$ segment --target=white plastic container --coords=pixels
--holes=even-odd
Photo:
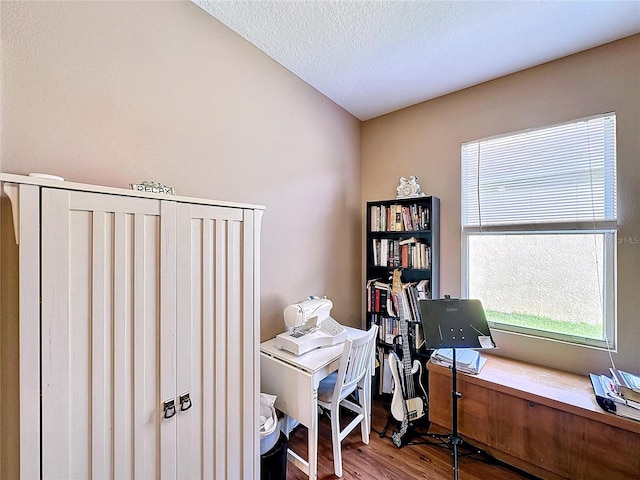
[[[274,406],[276,396],[261,393],[260,398],[260,454],[262,455],[268,452],[274,447],[278,440],[280,431],[276,412]]]

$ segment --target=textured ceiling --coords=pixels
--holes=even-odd
[[[368,119],[640,32],[640,1],[428,1],[354,1],[350,0],[328,1],[309,0],[287,1],[219,1],[191,0],[196,4],[260,49],[279,63],[361,120]]]

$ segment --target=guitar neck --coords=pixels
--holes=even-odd
[[[402,340],[403,352],[403,363],[406,370],[407,367],[411,368],[411,353],[409,345],[408,336],[408,320],[400,318],[400,328]]]
[[[403,352],[403,367],[405,382],[407,397],[411,398],[415,397],[415,389],[412,371],[412,365],[408,334],[408,320],[401,297],[402,292],[396,297],[402,342]]]

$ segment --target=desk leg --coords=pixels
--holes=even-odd
[[[318,458],[317,454],[318,450],[318,441],[319,425],[317,409],[317,391],[314,391],[313,411],[316,414],[311,416],[310,421],[310,425],[306,426],[308,430],[307,432],[308,440],[308,456],[306,460],[292,450],[288,448],[287,456],[289,461],[290,461],[308,475],[310,480],[317,480],[318,462]],[[288,430],[289,421],[288,419],[284,421]]]
[[[371,377],[368,372],[365,376],[361,393],[363,397],[359,402],[363,409],[363,421],[361,424],[361,433],[363,444],[369,444],[371,425]]]
[[[317,480],[318,460],[318,422],[317,390],[314,390],[313,395],[313,400],[312,405],[314,414],[311,419],[311,425],[308,431],[308,450],[309,472],[309,478],[312,480]]]

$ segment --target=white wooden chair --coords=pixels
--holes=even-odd
[[[365,445],[369,443],[371,411],[371,374],[374,357],[378,326],[374,324],[363,336],[352,340],[346,339],[339,369],[321,381],[318,390],[318,405],[330,412],[334,466],[334,472],[337,477],[342,477],[342,462],[341,441],[360,423],[362,441]],[[356,417],[341,431],[339,413],[340,405],[356,413]],[[346,397],[357,390],[357,404]]]

